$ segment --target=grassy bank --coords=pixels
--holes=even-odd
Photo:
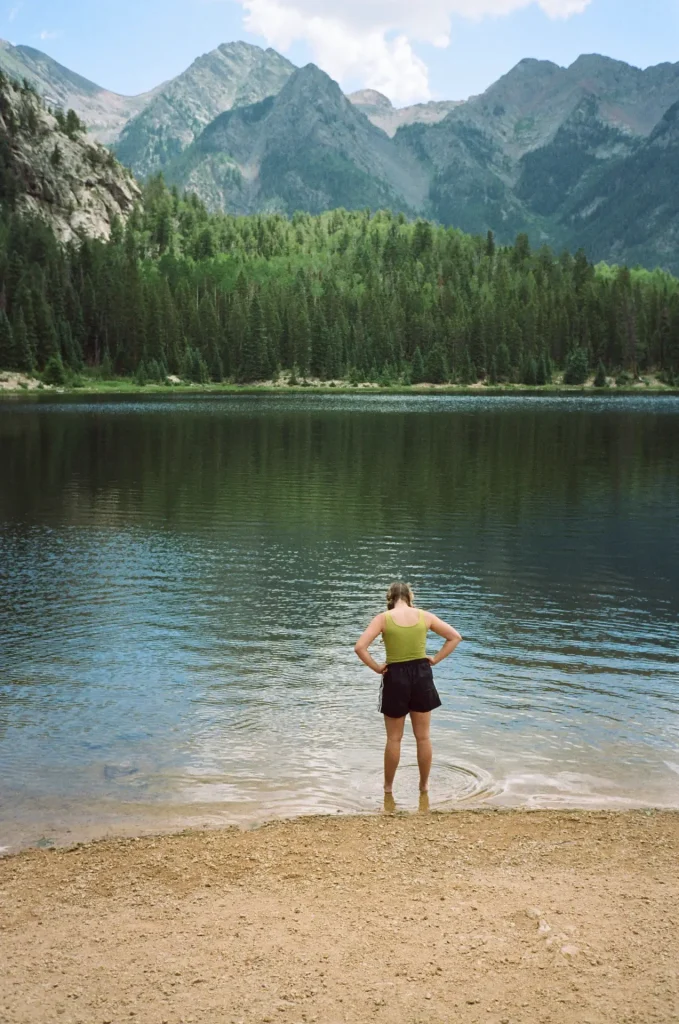
[[[103,379],[97,376],[84,375],[59,385],[45,383],[39,378],[11,372],[0,373],[0,396],[60,394],[77,395],[265,394],[309,394],[354,395],[358,394],[403,395],[446,395],[493,396],[522,395],[538,396],[647,394],[654,395],[679,395],[679,387],[670,387],[651,375],[629,385],[617,385],[613,381],[603,388],[595,386],[593,378],[582,385],[567,385],[558,380],[550,384],[539,387],[521,384],[428,384],[383,386],[370,382],[352,383],[340,380],[329,382],[314,380],[291,385],[284,380],[245,384],[223,382],[219,383],[198,384],[186,381],[139,384],[132,378]]]

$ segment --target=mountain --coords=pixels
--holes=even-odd
[[[465,101],[433,101],[396,109],[387,97],[375,90],[366,89],[349,94],[347,98],[375,125],[393,137],[400,126],[416,123],[435,123],[444,119],[449,112]]]
[[[648,138],[627,158],[618,160],[578,195],[577,199],[566,212],[563,219],[568,228],[568,240],[576,239],[597,259],[636,263],[650,267],[659,264],[679,271],[679,102],[675,102],[664,115]]]
[[[403,152],[344,96],[338,85],[312,63],[292,74],[278,95],[248,107],[235,108],[214,120],[186,152],[167,168],[167,180],[198,193],[212,209],[227,208],[233,212],[245,213],[263,209],[293,212],[297,209],[318,212],[336,207],[386,206],[410,212],[421,210],[425,204],[428,182],[426,173],[415,158]]]
[[[106,90],[66,68],[44,53],[29,46],[13,46],[4,40],[0,40],[0,69],[10,78],[21,81],[25,78],[51,106],[75,110],[92,135],[104,144],[114,141],[126,123],[141,111],[146,104],[152,100],[156,90],[134,97],[128,97]]]
[[[296,67],[272,49],[265,50],[241,41],[223,45],[199,58],[184,72],[160,89],[139,115],[131,119],[124,128],[116,145],[117,156],[139,176],[146,176],[162,168],[195,140],[203,129],[219,115],[236,107],[247,106],[279,93]]]
[[[195,192],[212,208],[237,212],[389,206],[411,215],[427,216],[472,233],[494,232],[501,243],[512,241],[518,232],[527,232],[532,243],[585,248],[590,256],[616,260],[637,259],[679,270],[672,206],[665,193],[679,191],[679,164],[675,164],[675,105],[679,100],[679,64],[666,63],[643,70],[600,55],[583,55],[568,67],[528,57],[479,95],[464,102],[443,101],[397,109],[382,93],[364,89],[345,98],[338,86],[314,65],[299,70],[276,52],[240,42],[225,44],[197,59],[183,74],[141,97],[123,97],[105,90],[30,47],[0,43],[0,68],[32,83],[51,105],[75,109],[95,137],[113,144],[121,161],[143,177],[162,169],[170,181]]]
[[[52,226],[58,238],[66,242],[81,236],[109,238],[114,219],[125,221],[141,196],[140,188],[132,177],[102,145],[89,142],[77,117],[55,116],[49,113],[37,93],[2,76],[0,80],[0,199],[3,207],[39,216]]]
[[[575,211],[581,194],[584,198],[602,177],[633,156],[671,105],[679,99],[679,64],[666,64],[643,71],[606,57],[583,56],[566,69],[546,61],[524,60],[483,94],[454,109],[438,125],[409,125],[398,130],[394,141],[430,168],[429,213],[441,221],[474,232],[495,231],[501,241],[509,241],[519,231],[527,231],[535,243],[581,244],[572,236],[578,221]],[[592,253],[599,214],[591,208],[588,218],[588,236]],[[647,257],[669,266],[665,249]]]

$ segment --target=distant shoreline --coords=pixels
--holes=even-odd
[[[49,386],[35,379],[13,386],[0,380],[0,398],[63,396],[85,396],[202,395],[300,395],[359,396],[372,395],[410,397],[417,396],[521,397],[642,396],[679,396],[679,388],[663,385],[639,384],[622,387],[596,388],[592,384],[580,385],[555,384],[538,387],[523,384],[493,385],[478,384],[474,385],[430,384],[383,386],[363,382],[354,386],[343,383],[333,386],[321,384],[297,385],[263,383],[245,384],[220,383],[200,384],[191,383],[138,385],[132,380],[92,381],[76,386]]]

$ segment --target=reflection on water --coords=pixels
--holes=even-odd
[[[444,707],[435,717],[431,805],[434,810],[476,801],[530,805],[679,805],[678,530],[679,403],[674,399],[567,399],[205,397],[164,400],[6,402],[0,405],[0,607],[0,847],[85,828],[88,834],[150,824],[257,821],[274,815],[381,809],[382,724],[375,710],[379,681],[355,660],[352,647],[394,577],[412,581],[420,603],[456,624],[467,640],[436,672]],[[418,808],[413,741],[407,732],[396,788],[397,808]]]

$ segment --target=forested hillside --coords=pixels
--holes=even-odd
[[[320,215],[234,217],[208,214],[196,196],[179,197],[157,177],[145,189],[142,204],[123,227],[116,223],[110,241],[88,240],[61,248],[46,225],[6,211],[0,225],[0,367],[28,370],[46,368],[58,378],[61,363],[77,373],[86,365],[104,374],[136,374],[139,380],[164,379],[167,372],[198,381],[230,379],[243,382],[267,379],[282,368],[299,376],[388,382],[506,380],[545,383],[554,367],[567,367],[567,379],[576,383],[601,362],[610,371],[636,372],[654,366],[671,379],[679,370],[679,282],[666,273],[591,266],[583,254],[555,256],[548,248],[533,253],[524,235],[511,247],[497,248],[492,237],[475,237],[389,213],[337,211]]]

